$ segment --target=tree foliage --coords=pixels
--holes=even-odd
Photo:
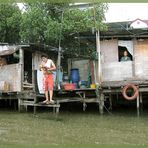
[[[104,14],[107,9],[107,5],[101,3],[91,4],[91,6],[81,9],[76,8],[78,7],[73,7],[74,5],[70,7],[68,3],[49,3],[37,2],[35,3],[25,3],[25,11],[21,12],[18,8],[16,4],[10,4],[0,5],[0,33],[1,35],[0,42],[8,42],[14,43],[20,41],[26,43],[36,43],[47,44],[55,46],[59,46],[59,41],[61,41],[61,46],[70,53],[79,53],[80,45],[80,40],[73,38],[78,35],[82,32],[88,32],[92,30],[92,28],[103,30],[105,26],[103,22],[104,18]]]
[[[0,42],[4,42],[13,43],[19,42],[20,36],[19,37],[20,28],[21,16],[21,12],[19,8],[16,4],[0,4]]]
[[[42,7],[31,6],[29,7],[27,7],[26,11],[22,14],[21,29],[20,33],[21,39],[24,42],[31,42],[35,43],[39,41],[44,41],[44,33],[46,29],[48,17],[47,19],[46,14],[41,8]]]
[[[58,46],[58,43],[60,39],[61,41],[61,46],[66,49],[68,49],[69,53],[75,51],[79,50],[80,46],[79,44],[79,40],[74,40],[74,35],[76,35],[82,32],[88,32],[92,30],[92,28],[98,29],[102,30],[106,28],[106,27],[103,22],[104,18],[104,14],[107,9],[107,4],[97,3],[88,7],[84,9],[79,9],[75,7],[71,7],[70,8],[68,4],[61,3],[63,4],[57,4],[43,3],[37,2],[39,3],[32,4],[28,4],[26,10],[23,14],[23,20],[21,24],[21,29],[22,27],[20,34],[23,41],[44,43],[56,46]]]

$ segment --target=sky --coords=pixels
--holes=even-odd
[[[148,20],[148,3],[108,3],[108,6],[109,8],[106,14],[105,13],[106,18],[106,22],[117,22],[128,21],[132,21],[138,18],[144,20]],[[24,6],[20,3],[19,2],[19,7],[21,8]]]
[[[109,8],[105,16],[106,16],[106,22],[117,22],[128,21],[132,21],[138,18],[144,20],[148,20],[148,3],[110,3],[108,4]]]

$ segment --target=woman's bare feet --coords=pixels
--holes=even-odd
[[[50,102],[48,100],[44,100],[43,103],[45,103]]]
[[[46,104],[54,104],[55,103],[54,100],[49,100],[51,101],[47,101]]]

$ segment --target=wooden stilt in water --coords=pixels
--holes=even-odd
[[[22,102],[21,98],[18,98],[18,111],[21,112],[22,111],[21,100]]]
[[[99,110],[101,115],[103,115],[104,111],[104,94],[102,93],[100,94],[99,105]]]
[[[36,114],[37,108],[35,105],[33,108],[34,114]],[[37,103],[37,96],[34,97],[34,102]]]
[[[9,106],[13,105],[12,104],[11,100],[12,101],[13,100],[9,99]]]
[[[59,113],[59,107],[56,107],[56,115],[60,114]]]
[[[37,108],[35,105],[33,108],[33,113],[36,114]]]
[[[26,104],[25,109],[25,111],[28,112],[28,108]]]
[[[112,96],[110,92],[109,97],[109,102],[110,104],[109,109],[112,110]]]
[[[85,103],[85,99],[86,97],[84,92],[83,95],[83,111],[85,111],[87,106],[86,101]]]
[[[140,105],[140,103],[139,99],[140,101],[139,97],[140,98],[138,93],[137,100],[137,117],[139,117],[140,113],[140,107],[139,109]]]
[[[140,111],[142,114],[143,110],[143,103],[142,92],[139,92],[140,97],[139,95],[140,99],[139,97],[140,101]]]

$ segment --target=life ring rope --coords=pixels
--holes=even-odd
[[[136,99],[139,93],[138,88],[136,85],[132,84],[127,84],[127,85],[123,87],[122,92],[123,97],[128,100],[132,100]],[[133,89],[134,92],[132,96],[128,96],[127,93],[129,89]]]

